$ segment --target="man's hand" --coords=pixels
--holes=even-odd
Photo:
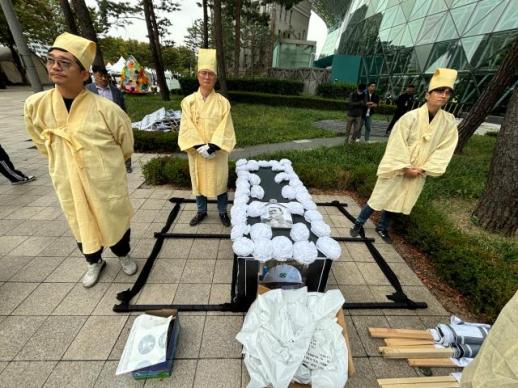
[[[200,155],[206,159],[212,159],[215,157],[215,153],[210,154],[209,152],[209,148],[210,148],[208,144],[205,144],[197,149],[197,151]]]
[[[424,174],[424,172],[422,169],[413,167],[409,167],[404,169],[404,175],[409,178],[414,178],[425,175]]]

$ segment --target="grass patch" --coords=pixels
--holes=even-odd
[[[240,103],[232,106],[232,114],[237,140],[237,147],[243,147],[264,144],[270,144],[302,139],[333,137],[338,136],[334,132],[313,127],[315,121],[335,119],[345,119],[345,112],[310,109],[300,109],[276,106],[256,105]],[[149,95],[145,96],[127,96],[126,101],[128,113],[132,121],[139,121],[146,115],[160,108],[180,110],[181,96],[172,95],[170,102],[163,102],[158,95]],[[162,136],[142,131],[135,131],[138,135],[140,141],[135,146],[136,152],[172,152],[177,149],[177,145],[169,147],[163,145],[168,141],[176,141],[176,136]]]
[[[484,187],[496,138],[487,136],[474,136],[468,144],[463,155],[455,155],[445,175],[438,178],[428,178],[424,190],[410,216],[398,216],[394,226],[409,242],[428,255],[441,277],[464,294],[474,311],[494,320],[502,308],[518,288],[518,243],[515,238],[507,238],[482,231],[473,224],[470,217],[471,210],[480,196]],[[386,145],[382,143],[367,144],[355,143],[344,147],[322,148],[310,151],[288,151],[256,156],[256,159],[278,159],[286,157],[292,160],[295,170],[307,187],[334,190],[353,190],[367,198],[373,189],[376,179],[376,171]],[[149,184],[167,183],[186,188],[190,187],[187,159],[159,158],[151,161],[144,169],[146,180]],[[233,162],[229,167],[231,172],[228,185],[234,186]],[[155,172],[154,164],[158,164],[163,171],[171,171],[166,174]]]

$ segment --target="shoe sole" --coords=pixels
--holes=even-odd
[[[128,276],[131,276],[137,273],[138,271],[138,266],[135,262],[136,265],[135,270],[133,272],[129,273],[128,274],[125,270],[124,272],[124,268],[121,267],[123,272]]]

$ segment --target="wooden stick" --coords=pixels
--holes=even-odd
[[[427,358],[425,359],[434,358],[449,358],[453,356],[454,352],[453,348],[436,348],[432,345],[423,345],[421,346],[410,346],[388,347],[380,347],[379,352],[386,358]]]
[[[456,380],[453,376],[447,375],[445,376],[427,376],[419,377],[397,378],[393,378],[379,379],[376,381],[380,384],[408,384],[432,382],[456,382]]]
[[[387,346],[405,346],[426,345],[433,345],[434,343],[433,341],[429,340],[410,339],[400,338],[385,338],[384,341]]]
[[[370,335],[375,338],[397,338],[418,339],[433,340],[431,333],[427,330],[415,330],[403,329],[381,328],[368,328]]]
[[[449,368],[455,367],[459,367],[454,361],[449,358],[424,359],[409,358],[408,361],[409,366],[416,367],[451,367]]]
[[[385,384],[379,386],[382,388],[460,388],[460,387],[459,383],[455,382],[435,382],[430,383],[426,383],[404,384]]]

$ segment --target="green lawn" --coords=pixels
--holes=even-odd
[[[232,107],[232,114],[237,140],[237,146],[242,147],[255,145],[276,143],[302,139],[329,137],[338,136],[335,132],[314,128],[313,123],[320,120],[345,119],[345,112],[268,106],[249,104],[237,104]],[[181,96],[173,95],[171,101],[164,103],[157,95],[147,96],[127,96],[126,101],[128,113],[133,121],[141,120],[143,116],[156,110],[163,106],[168,109],[180,110]]]

